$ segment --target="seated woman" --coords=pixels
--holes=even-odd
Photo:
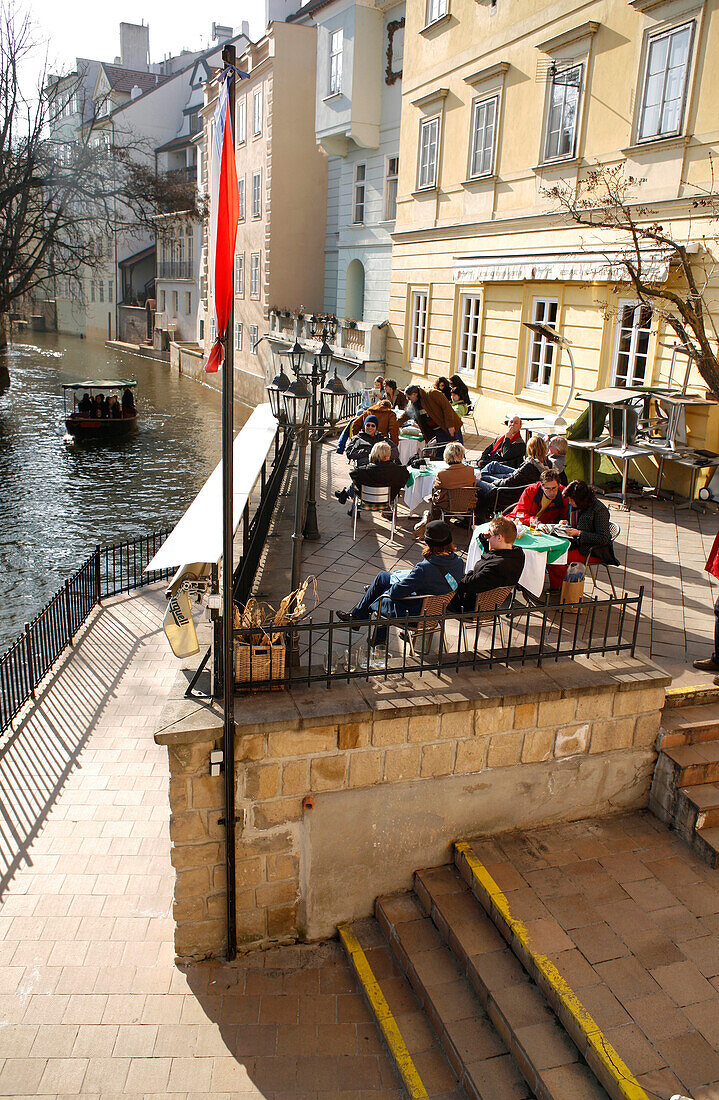
[[[450,402],[455,411],[461,417],[467,416],[472,407],[470,396],[466,385],[459,375],[456,374],[449,377],[451,392]]]
[[[443,376],[441,376],[436,379],[434,388],[443,394],[451,404],[451,387],[449,379]]]
[[[478,500],[475,516],[477,523],[484,522],[495,510],[501,510],[518,499],[524,486],[537,482],[546,468],[547,448],[545,441],[541,437],[535,436],[528,442],[525,461],[516,469],[505,467],[500,463],[492,463],[480,471],[480,479],[477,484],[478,492]],[[510,471],[502,474],[501,469]]]
[[[113,419],[118,419],[122,417],[122,410],[117,395],[111,395],[108,401],[108,416]]]
[[[391,618],[419,616],[421,601],[410,597],[445,594],[456,590],[464,574],[464,563],[455,550],[450,527],[442,521],[433,521],[427,524],[424,540],[426,544],[422,560],[405,576],[394,580],[388,571],[379,572],[361,600],[348,612],[337,612],[338,619],[343,622],[367,619],[378,609],[381,597],[386,593],[389,598],[382,601],[382,615]],[[386,639],[386,628],[380,627],[376,633],[376,641],[381,645]]]
[[[540,523],[555,524],[567,518],[568,505],[563,496],[561,486],[555,472],[551,469],[543,472],[538,484],[531,484],[524,489],[518,501],[507,515],[514,520],[527,523],[535,516]]]
[[[361,466],[350,472],[352,485],[346,492],[347,497],[351,499],[356,495],[356,490],[362,486],[383,487],[389,487],[391,491],[390,499],[393,501],[406,484],[409,475],[406,467],[393,458],[391,444],[386,440],[382,440],[374,445],[370,453],[370,460],[368,465]],[[352,514],[352,507],[347,514]]]
[[[386,442],[390,450],[390,462],[400,465],[399,452],[394,443],[384,437],[377,429],[377,417],[370,415],[365,418],[364,428],[351,441],[347,449],[347,458],[357,469],[366,467],[371,462],[371,453],[376,444],[380,442]],[[335,491],[334,495],[343,504],[355,495],[351,485],[340,490]]]
[[[415,538],[420,539],[424,536],[426,524],[430,520],[441,519],[444,510],[448,509],[450,504],[449,489],[468,488],[476,489],[475,469],[464,462],[466,448],[460,443],[450,443],[445,448],[443,455],[444,460],[448,465],[447,469],[440,471],[436,476],[433,483],[430,509],[426,510],[422,518],[415,526]]]
[[[121,403],[123,416],[130,416],[134,415],[136,411],[133,394],[130,387],[125,387],[122,394],[122,401]]]
[[[568,485],[563,494],[564,498],[569,504],[569,517],[564,532],[571,540],[568,555],[568,562],[584,561],[589,557],[589,561],[615,565],[619,564],[614,551],[611,536],[609,511],[605,504],[597,499],[594,489],[585,482],[575,480]],[[560,588],[566,572],[566,565],[548,565],[550,587],[553,591]]]

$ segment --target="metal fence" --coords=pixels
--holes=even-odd
[[[164,530],[132,540],[96,549],[32,619],[25,626],[24,632],[0,655],[0,735],[5,732],[28,699],[35,697],[35,690],[67,646],[71,645],[77,632],[100,600],[168,577],[172,571],[166,570],[146,574],[145,568],[169,532]]]
[[[542,604],[534,607],[516,603],[498,611],[402,620],[374,617],[342,624],[332,613],[322,622],[309,621],[272,631],[274,656],[268,655],[268,646],[249,651],[249,673],[245,682],[236,684],[239,691],[307,685],[323,683],[330,689],[333,684],[377,676],[398,678],[410,673],[438,673],[470,669],[535,665],[577,657],[626,652],[635,655],[644,589],[636,596],[587,599],[575,604]],[[377,645],[378,630],[386,636]]]

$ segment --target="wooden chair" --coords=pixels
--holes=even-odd
[[[503,586],[478,593],[474,610],[478,627],[476,635],[477,640],[484,624],[492,621],[496,617],[492,613],[500,609],[514,591],[514,586]],[[466,627],[471,627],[471,623],[463,619],[460,623],[460,644],[466,643]],[[502,619],[498,618],[500,641],[503,645],[503,638]]]
[[[602,566],[606,571],[613,595],[616,599],[617,593],[610,570],[609,564],[605,562],[596,560],[591,562],[591,550],[585,561],[585,568],[592,577],[593,585],[593,591],[597,586],[597,567]],[[614,544],[620,533],[621,529],[619,525],[611,520],[609,525],[612,544]]]
[[[477,497],[477,489],[472,487],[464,487],[446,490],[449,497],[449,507],[443,510],[443,519],[468,519],[472,524]]]
[[[366,485],[357,487],[353,503],[353,541],[356,541],[356,531],[359,509],[370,512],[379,512],[391,510],[391,527],[390,544],[393,544],[397,510],[397,496],[393,502],[389,485],[379,487]]]
[[[440,628],[440,624],[446,614],[447,606],[455,593],[450,591],[444,594],[406,597],[403,602],[417,601],[418,609],[416,613],[417,617],[408,621],[406,635],[412,656],[417,657],[416,641],[419,637],[424,655],[430,652],[433,640]],[[403,619],[391,620],[403,629],[405,624]],[[382,603],[387,597],[383,595],[380,599],[378,613],[382,615]]]

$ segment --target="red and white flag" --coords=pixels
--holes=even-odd
[[[210,236],[209,268],[216,323],[216,337],[205,365],[205,372],[216,372],[222,363],[224,354],[222,342],[229,319],[233,292],[233,266],[239,214],[237,173],[234,148],[233,125],[229,109],[229,83],[234,74],[229,68],[221,78],[214,120],[214,137],[211,157]]]

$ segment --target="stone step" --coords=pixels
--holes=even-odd
[[[703,743],[683,745],[672,748],[662,749],[662,753],[672,765],[674,773],[674,786],[678,789],[685,787],[715,782],[719,781],[719,741],[710,741]]]
[[[680,792],[692,806],[695,812],[693,827],[698,830],[719,826],[719,784],[710,784],[702,784],[681,788]]]
[[[373,917],[340,927],[340,938],[359,982],[360,988],[375,1017],[405,1091],[410,1100],[426,1100],[437,1097],[443,1100],[467,1100],[467,1095],[457,1083],[456,1077],[407,978],[394,958],[380,925]]]
[[[719,686],[711,685],[700,685],[695,684],[679,688],[670,687],[666,693],[665,714],[671,710],[692,708],[704,704],[719,702]]]
[[[719,801],[715,801],[714,790],[719,797],[719,783],[712,782],[712,771],[718,766],[713,762],[706,762],[707,749],[713,751],[719,744],[712,742],[702,745],[689,745],[661,751],[656,762],[648,807],[665,824],[676,831],[710,867],[719,867],[719,854],[711,836],[719,825]]]
[[[660,735],[660,747],[663,749],[715,740],[719,740],[719,702],[707,705],[665,710],[662,717],[662,731]]]
[[[578,1049],[556,1017],[544,996],[531,980],[457,870],[452,867],[415,873],[415,891],[422,906],[459,964],[460,970],[475,991],[487,1016],[500,1036],[534,1095],[539,1098],[592,1097],[607,1099],[607,1094],[580,1056]]]
[[[405,973],[462,1087],[473,1100],[529,1100],[533,1094],[505,1043],[491,1022],[477,994],[465,978],[454,955],[444,944],[436,927],[424,911],[416,894],[409,893],[376,899],[377,918],[397,960]]]

